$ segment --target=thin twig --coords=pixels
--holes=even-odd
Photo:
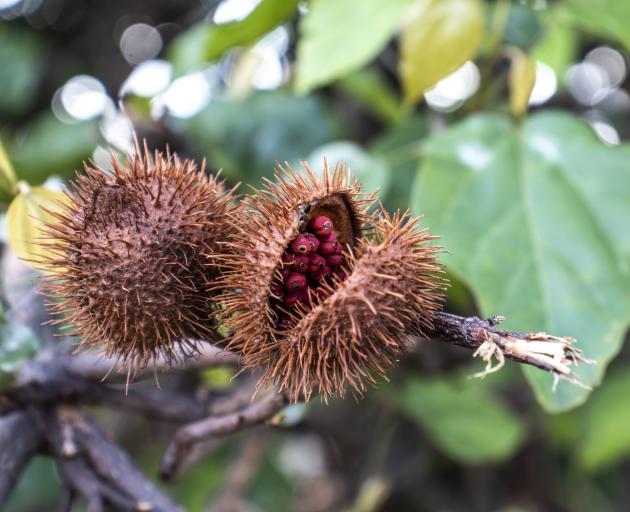
[[[162,477],[167,480],[171,479],[178,471],[178,467],[189,454],[194,445],[210,439],[229,435],[264,422],[273,416],[288,403],[286,395],[274,392],[250,404],[238,411],[220,416],[214,416],[186,425],[177,431],[173,439],[169,445],[162,459],[160,470]]]

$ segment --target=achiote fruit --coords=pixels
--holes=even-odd
[[[217,257],[220,244],[230,233],[227,218],[234,209],[231,192],[224,189],[223,183],[205,175],[204,165],[199,172],[191,160],[180,161],[176,155],[156,153],[151,155],[145,145],[144,152],[136,145],[136,151],[125,166],[113,157],[113,173],[85,164],[85,174],[78,176],[67,192],[68,200],[56,222],[47,226],[46,241],[55,256],[48,261],[52,275],[46,279],[44,287],[51,300],[53,311],[62,315],[60,322],[68,322],[81,337],[81,345],[105,347],[107,355],[116,357],[121,365],[131,371],[161,356],[171,361],[195,352],[195,338],[211,340],[216,337],[212,316],[213,282],[217,274]]]
[[[263,369],[262,383],[276,383],[294,402],[319,393],[325,399],[336,394],[343,395],[347,384],[361,395],[376,375],[384,375],[413,341],[413,337],[430,328],[435,312],[440,309],[445,284],[436,257],[439,250],[430,243],[435,238],[417,227],[418,219],[398,213],[391,217],[383,211],[371,216],[367,211],[375,197],[363,194],[357,182],[350,177],[344,165],[339,164],[331,171],[325,163],[322,174],[315,174],[306,163],[301,172],[281,168],[276,176],[277,182],[267,184],[265,190],[245,199],[242,217],[238,221],[238,232],[230,243],[231,253],[226,259],[226,270],[221,279],[223,318],[232,331],[229,347],[242,353],[246,367]]]

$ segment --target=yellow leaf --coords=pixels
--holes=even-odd
[[[515,48],[510,51],[511,60],[511,64],[509,76],[510,98],[510,104],[511,110],[514,116],[519,117],[526,113],[532,90],[534,86],[536,74],[536,66],[533,60],[518,48]]]
[[[42,187],[31,188],[22,182],[18,184],[20,193],[12,200],[7,212],[7,233],[9,246],[17,256],[34,268],[45,269],[44,261],[50,254],[50,248],[40,244],[44,222],[54,220],[52,215],[42,208],[54,211],[59,209],[60,203],[64,201],[65,197],[63,193],[49,190]]]
[[[452,73],[467,61],[475,57],[484,32],[484,12],[481,0],[419,0],[407,11],[401,37],[401,74],[407,103],[414,103],[429,89],[436,85],[438,81]]]
[[[12,193],[17,181],[16,175],[13,167],[9,159],[1,140],[0,141],[0,181],[1,185],[7,192]]]

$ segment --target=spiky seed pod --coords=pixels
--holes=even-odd
[[[357,183],[350,180],[344,166],[338,164],[332,174],[325,164],[322,176],[316,177],[307,165],[301,175],[281,168],[277,184],[267,183],[265,191],[248,199],[244,221],[232,246],[235,255],[221,281],[225,319],[233,334],[230,346],[242,352],[246,366],[263,369],[262,383],[275,382],[294,401],[308,399],[316,392],[325,399],[336,394],[343,395],[347,383],[361,395],[374,373],[383,375],[412,342],[412,337],[431,327],[434,314],[440,307],[444,286],[436,256],[439,249],[431,245],[432,235],[416,228],[417,220],[404,213],[390,217],[384,212],[375,220],[366,211],[374,198],[363,196]],[[318,250],[307,255],[310,261],[304,298],[294,291],[286,292],[281,301],[271,290],[278,290],[277,284],[296,278],[284,272],[288,254],[301,254],[302,243],[310,233],[319,238]],[[364,235],[370,224],[373,230],[371,236]]]
[[[172,361],[195,351],[195,339],[213,339],[216,335],[209,313],[213,296],[211,289],[217,273],[214,257],[218,255],[219,244],[229,235],[230,228],[226,220],[234,211],[232,191],[226,191],[223,183],[205,175],[205,163],[199,172],[194,162],[158,152],[153,157],[145,146],[143,152],[136,143],[136,153],[129,157],[126,166],[112,156],[113,169],[111,173],[96,166],[84,165],[84,175],[78,175],[66,192],[68,200],[54,222],[47,226],[45,243],[54,255],[47,264],[52,275],[45,279],[44,290],[51,300],[52,311],[61,315],[59,322],[68,322],[81,337],[83,346],[104,346],[107,355],[117,357],[121,366],[131,371],[160,356]]]
[[[434,237],[425,230],[417,229],[418,218],[411,218],[408,213],[389,216],[385,213],[375,224],[372,238],[360,240],[352,252],[345,254],[347,277],[327,285],[329,293],[325,300],[315,304],[301,318],[294,327],[270,344],[266,352],[252,351],[246,356],[246,363],[253,367],[263,366],[265,370],[263,380],[274,381],[295,401],[302,397],[308,400],[313,393],[321,394],[324,399],[336,394],[343,395],[347,383],[360,395],[365,391],[367,383],[374,383],[374,375],[383,376],[414,343],[414,336],[421,336],[432,327],[432,321],[436,312],[440,310],[445,287],[441,268],[435,258],[440,249],[430,244]]]
[[[302,173],[295,172],[289,167],[281,168],[275,173],[276,182],[267,181],[263,190],[244,199],[242,205],[247,220],[235,219],[238,234],[230,245],[232,254],[224,262],[227,269],[222,278],[220,288],[224,291],[221,301],[224,306],[224,319],[233,332],[230,347],[246,353],[264,349],[278,336],[279,312],[273,303],[272,289],[275,284],[284,282],[294,268],[291,262],[296,257],[309,257],[312,247],[306,235],[300,235],[311,219],[319,215],[325,215],[335,223],[340,243],[353,245],[360,239],[369,216],[366,209],[375,199],[363,193],[355,179],[350,178],[344,165],[339,164],[332,171],[326,164],[322,173],[317,176],[306,163]],[[292,293],[288,300],[292,303],[298,302],[299,298]]]

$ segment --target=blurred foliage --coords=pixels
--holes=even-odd
[[[50,510],[50,504],[56,502],[60,493],[59,492],[60,481],[54,461],[46,457],[34,457],[30,462],[22,476],[7,505],[5,511],[8,512],[16,512],[28,510]]]
[[[327,114],[320,100],[316,97],[297,97],[281,91],[275,92],[259,92],[241,100],[213,99],[202,112],[188,120],[173,120],[174,128],[183,130],[189,140],[202,154],[206,155],[212,165],[217,168],[222,168],[226,176],[235,181],[243,180],[254,185],[260,186],[262,177],[269,176],[278,161],[297,164],[319,146],[334,139],[337,131],[335,124]]]
[[[37,351],[39,347],[39,341],[37,336],[29,327],[17,322],[4,320],[0,326],[0,372],[8,375],[14,372],[24,360],[33,356]]]
[[[589,0],[571,0],[562,3],[559,9],[561,16],[566,16],[569,22],[597,36],[607,39],[611,39],[623,45],[630,52],[630,33],[627,28],[630,17],[630,3],[625,0],[599,0],[596,6]]]
[[[480,379],[472,380],[465,376],[456,375],[452,376],[447,375],[431,379],[419,377],[409,377],[401,390],[386,389],[385,394],[392,403],[396,404],[422,427],[435,445],[447,455],[465,464],[477,464],[500,461],[514,454],[522,442],[525,434],[524,428],[519,418],[502,404],[498,396],[493,393],[489,385]]]
[[[34,31],[6,24],[0,24],[0,84],[2,84],[2,94],[0,94],[0,115],[8,115],[12,117],[23,113],[32,105],[43,68],[42,64],[43,52],[42,43]]]
[[[395,33],[405,9],[411,4],[411,0],[390,0],[386,9],[382,9],[382,3],[378,0],[348,0],[341,2],[334,0],[313,0],[309,5],[309,9],[300,24],[300,37],[297,49],[298,55],[295,87],[300,92],[307,92],[318,86],[324,85],[338,78],[342,77],[366,64],[376,56]],[[369,33],[369,38],[364,37]]]
[[[11,143],[7,139],[7,150],[19,177],[33,184],[43,183],[51,174],[70,178],[81,166],[81,162],[90,157],[99,140],[96,124],[88,122],[71,124],[63,123],[52,114],[48,113],[33,120]]]
[[[453,281],[447,306],[463,314],[506,314],[508,328],[574,336],[594,364],[578,370],[584,384],[597,388],[588,402],[589,391],[561,381],[555,391],[548,375],[532,369],[525,372],[536,399],[547,411],[569,411],[552,417],[538,408],[519,372],[505,372],[481,382],[464,378],[471,355],[423,346],[416,360],[404,361],[394,382],[365,401],[288,407],[271,422],[286,429],[309,430],[325,441],[328,473],[348,507],[363,507],[365,496],[385,499],[383,510],[612,511],[626,509],[623,470],[630,454],[626,390],[630,388],[628,350],[622,346],[630,319],[630,269],[628,145],[596,135],[590,126],[602,121],[624,140],[630,135],[627,69],[630,46],[630,3],[626,0],[395,0],[388,2],[373,0],[263,0],[249,5],[252,11],[223,24],[212,21],[217,2],[142,3],[92,5],[82,0],[60,2],[58,18],[31,13],[0,23],[0,145],[1,201],[8,208],[7,236],[10,247],[23,257],[38,232],[39,207],[52,205],[51,176],[70,177],[90,156],[107,168],[106,148],[126,152],[131,141],[111,134],[110,119],[127,115],[150,144],[208,160],[208,169],[222,168],[228,182],[259,186],[280,161],[296,166],[307,158],[316,170],[340,160],[389,208],[413,209],[447,249],[442,258]],[[117,98],[134,68],[121,55],[119,36],[137,15],[159,28],[164,43],[161,55],[172,66],[170,82],[154,94]],[[290,511],[303,504],[303,481],[277,457],[287,446],[273,439],[245,499],[255,511]],[[204,510],[218,496],[228,467],[239,447],[239,439],[222,444],[170,490],[188,511]],[[567,72],[595,49],[604,47],[621,53],[625,68],[619,83],[601,83],[605,99],[581,100],[574,89],[589,83],[569,83]],[[71,74],[91,74],[103,83],[109,104],[100,114],[81,120],[63,113],[60,91]],[[25,474],[8,510],[50,510],[58,485],[54,467],[38,458]],[[2,324],[0,343],[0,386],[10,385],[12,372],[40,346],[33,333],[10,321]],[[218,77],[206,92],[209,100],[200,110],[184,116],[171,109],[162,93],[194,70]],[[279,27],[289,46],[279,57],[277,85],[255,85],[256,66],[268,66],[261,51],[265,36]],[[532,104],[530,96],[541,62],[553,69],[559,91],[543,105]],[[471,60],[480,82],[472,93],[462,93],[450,74]],[[154,472],[161,447],[143,430],[129,443],[132,450],[151,451],[145,466]],[[203,386],[217,390],[231,385],[231,372],[211,370],[200,375]],[[455,101],[441,106],[424,93],[454,94]],[[307,484],[318,491],[324,487],[321,474]],[[611,375],[604,378],[606,366],[620,352]]]
[[[214,24],[201,23],[191,28],[173,43],[170,52],[170,58],[174,65],[177,75],[197,69],[219,57],[232,48],[250,43],[259,38],[285,20],[294,12],[299,0],[261,0],[251,13],[242,20],[218,25]]]

